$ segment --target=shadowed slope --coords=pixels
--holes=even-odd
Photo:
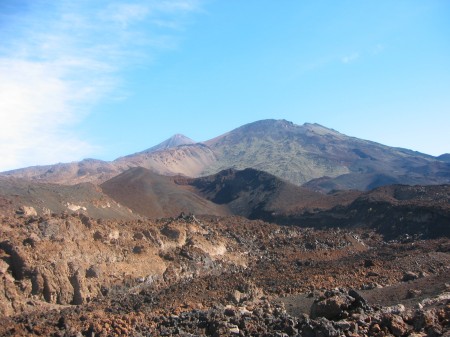
[[[345,206],[340,205],[331,209],[317,212],[304,212],[286,217],[281,216],[277,218],[277,222],[283,224],[299,225],[309,227],[337,227],[370,228],[375,229],[387,239],[395,238],[402,235],[406,237],[414,236],[420,238],[450,237],[450,185],[413,186],[399,185],[390,185],[381,187],[362,194],[351,203]]]
[[[250,219],[256,219],[273,220],[277,214],[287,214],[296,210],[314,208],[325,209],[333,207],[338,203],[346,203],[346,199],[349,195],[351,200],[355,199],[354,192],[347,192],[345,197],[341,196],[338,197],[327,195],[294,185],[271,174],[253,169],[247,169],[240,171],[231,169],[222,171],[215,175],[190,180],[189,184],[195,187],[199,193],[215,203],[221,204],[225,204],[231,209],[234,214],[244,216]]]

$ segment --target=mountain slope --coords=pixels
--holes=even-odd
[[[118,202],[128,207],[139,214],[154,218],[176,216],[182,212],[200,214],[228,215],[230,213],[227,208],[213,203],[200,196],[188,188],[176,184],[172,178],[159,175],[147,169],[140,167],[132,168],[109,180],[100,185],[104,193],[108,195]]]
[[[440,162],[436,161],[434,157],[405,149],[390,147],[373,142],[344,135],[334,130],[326,128],[317,124],[305,124],[301,126],[282,120],[265,120],[245,125],[226,134],[204,143],[213,150],[217,157],[216,163],[205,169],[205,173],[211,173],[229,167],[240,169],[251,167],[271,173],[295,184],[300,185],[312,180],[324,177],[334,178],[339,177],[345,177],[338,186],[344,189],[356,189],[365,190],[389,183],[444,183],[450,181],[450,166]],[[323,190],[330,191],[319,184],[317,188]]]
[[[213,151],[203,144],[194,144],[190,145],[182,145],[175,148],[148,153],[144,152],[117,159],[111,163],[119,168],[121,172],[131,167],[143,167],[151,170],[158,174],[167,175],[182,175],[196,177],[201,175],[205,168],[213,164],[217,159]]]
[[[32,207],[38,215],[68,212],[66,213],[79,212],[94,218],[102,218],[109,219],[113,218],[128,219],[135,219],[140,217],[133,213],[127,208],[120,205],[101,191],[99,187],[90,183],[82,183],[70,186],[46,183],[39,183],[33,182],[23,179],[7,177],[0,177],[0,209],[2,214],[9,213],[24,207]]]
[[[141,167],[130,169],[100,185],[105,194],[139,214],[154,218],[161,217],[177,216],[182,212],[186,213],[220,215],[238,215],[253,219],[273,220],[277,214],[287,215],[296,212],[308,210],[328,209],[338,205],[348,204],[361,194],[350,191],[335,195],[326,195],[297,186],[264,172],[252,169],[238,171],[231,169],[222,171],[217,174],[200,178],[190,178],[178,176],[172,177],[162,176]]]
[[[287,214],[296,210],[303,209],[325,209],[333,207],[338,203],[346,203],[346,198],[341,196],[338,198],[309,190],[292,184],[277,177],[271,174],[253,169],[247,169],[240,171],[229,169],[210,176],[188,180],[188,184],[195,187],[198,193],[215,203],[220,204],[227,205],[234,214],[243,216],[252,219],[273,220],[276,214]],[[349,192],[350,200],[354,199],[353,193]]]
[[[403,236],[407,238],[413,236],[421,238],[434,238],[444,236],[450,237],[450,185],[412,186],[398,185],[385,186],[363,193],[352,202],[346,205],[340,205],[331,209],[312,213],[308,212],[293,214],[287,217],[280,216],[275,220],[281,224],[291,224],[314,227],[369,228],[376,230],[387,239],[391,239]]]
[[[443,154],[437,157],[435,157],[439,160],[446,162],[450,162],[450,153],[445,153],[447,154]]]
[[[62,184],[68,184],[72,185],[85,182],[89,182],[96,183],[107,180],[118,174],[119,171],[117,166],[113,163],[94,159],[85,159],[78,162],[64,163],[60,163],[52,165],[35,166],[3,172],[4,176],[14,177],[32,180],[38,182],[42,182]]]

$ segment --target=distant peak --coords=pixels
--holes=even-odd
[[[187,140],[191,142],[195,142],[193,140],[186,136],[182,134],[178,133],[176,134],[175,134],[171,137],[168,139],[182,139]]]
[[[149,153],[168,149],[173,148],[184,145],[195,144],[196,142],[188,137],[182,134],[178,133],[167,139],[159,144],[148,149],[144,151],[141,152],[145,153]]]

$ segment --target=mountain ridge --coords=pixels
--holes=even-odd
[[[160,143],[154,146],[142,151],[137,152],[133,154],[124,157],[128,157],[133,156],[139,154],[149,153],[166,150],[178,147],[179,146],[195,144],[198,142],[196,142],[190,138],[182,134],[177,133],[171,137]],[[116,160],[119,159],[118,157]]]
[[[85,160],[78,162],[20,169],[3,173],[3,175],[21,177],[37,181],[70,184],[89,182],[100,184],[131,168],[140,166],[151,170],[158,174],[171,176],[180,175],[192,177],[208,176],[229,168],[240,170],[251,168],[267,172],[297,185],[304,185],[318,191],[329,191],[335,189],[353,189],[366,190],[386,184],[441,184],[450,182],[450,163],[442,159],[408,149],[391,147],[371,141],[348,136],[318,124],[306,123],[300,126],[285,120],[266,119],[247,124],[204,142],[192,144],[190,139],[182,135],[172,137],[156,146],[109,162],[93,160]]]

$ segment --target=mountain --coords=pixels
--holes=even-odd
[[[50,165],[35,166],[3,172],[2,175],[10,177],[14,177],[26,179],[38,182],[43,182],[61,184],[68,184],[72,185],[85,182],[97,183],[109,179],[118,174],[118,168],[114,163],[93,159],[85,159],[79,162],[61,163]]]
[[[212,173],[228,167],[240,169],[251,167],[271,173],[295,184],[301,185],[315,179],[323,179],[327,177],[324,182],[308,185],[308,187],[324,191],[335,189],[351,189],[366,190],[386,184],[398,183],[411,184],[436,184],[450,182],[450,165],[437,161],[434,157],[410,150],[390,147],[369,141],[347,136],[336,131],[317,124],[305,124],[301,126],[282,120],[264,120],[243,126],[217,138],[205,142],[214,152],[218,159],[215,163],[205,169],[205,173]],[[329,183],[332,179],[337,179],[337,184]]]
[[[276,218],[279,213],[284,215],[301,210],[314,209],[327,209],[339,204],[345,204],[351,202],[359,193],[349,192],[344,195],[325,195],[290,183],[268,173],[249,168],[250,169],[240,170],[229,169],[210,176],[187,180],[187,184],[196,188],[197,192],[209,200],[217,204],[226,205],[233,214],[242,216],[252,219],[261,219],[270,221]]]
[[[179,146],[184,145],[195,144],[196,142],[189,138],[181,134],[175,134],[175,135],[157,145],[138,153],[148,153],[175,148]]]
[[[327,192],[339,189],[350,189],[367,190],[387,184],[437,184],[450,183],[450,163],[425,154],[405,149],[391,147],[370,141],[347,136],[336,131],[317,124],[296,125],[284,120],[263,120],[245,125],[213,139],[201,143],[191,144],[183,135],[177,139],[171,139],[145,151],[119,158],[111,162],[105,162],[90,160],[74,163],[28,168],[5,172],[5,175],[25,178],[39,181],[69,184],[84,182],[101,183],[133,167],[143,167],[161,175],[180,175],[192,177],[211,175],[230,168],[239,170],[252,168],[270,173],[295,185],[303,185],[314,190]],[[179,140],[181,145],[170,147],[175,145]]]
[[[186,186],[182,186],[175,183],[173,178],[165,176],[159,175],[147,169],[140,167],[132,168],[109,180],[100,185],[104,193],[108,195],[119,203],[128,207],[139,214],[154,218],[163,217],[178,216],[181,212],[199,214],[230,215],[228,208],[215,204],[200,196]]]
[[[252,169],[247,169],[240,171],[229,169],[210,176],[198,178],[190,178],[178,176],[171,177],[159,175],[145,168],[132,168],[101,184],[102,191],[117,202],[128,207],[135,213],[153,218],[178,216],[181,212],[186,213],[217,215],[237,215],[252,219],[275,220],[278,214],[285,216],[308,210],[314,210],[329,209],[337,205],[347,205],[361,193],[349,191],[341,194],[327,195],[294,185],[268,173]]]

